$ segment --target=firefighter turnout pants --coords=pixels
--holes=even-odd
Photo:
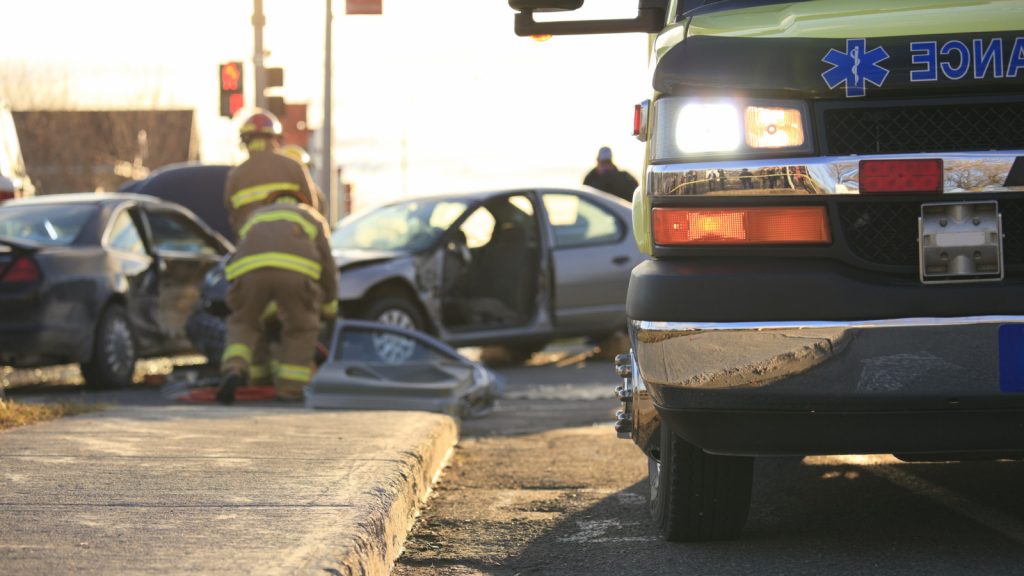
[[[300,400],[303,395],[303,389],[312,376],[316,343],[319,329],[321,290],[317,282],[302,273],[278,268],[260,268],[246,273],[234,279],[228,294],[227,302],[232,311],[227,322],[227,341],[221,364],[221,373],[236,371],[247,374],[251,379],[258,380],[260,375],[251,373],[254,352],[264,345],[265,310],[271,302],[275,302],[281,327],[281,336],[276,361],[272,363],[271,374],[278,397],[287,400]]]

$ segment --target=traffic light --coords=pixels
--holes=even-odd
[[[266,108],[271,112],[280,118],[284,118],[286,111],[286,105],[283,97],[274,95],[275,89],[283,87],[284,79],[284,73],[283,68],[277,67],[273,68],[266,68],[264,72],[264,94],[266,102]]]
[[[245,104],[243,87],[242,62],[235,61],[221,64],[219,68],[220,103],[220,115],[232,118]]]

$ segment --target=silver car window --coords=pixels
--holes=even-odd
[[[554,235],[556,248],[577,247],[603,244],[618,241],[623,233],[623,226],[620,220],[606,209],[586,199],[574,194],[554,193],[545,193],[542,198]]]
[[[343,221],[333,234],[331,244],[334,249],[380,250],[391,251],[415,251],[424,249],[432,245],[467,208],[469,203],[453,200],[411,200],[374,209],[364,214]]]

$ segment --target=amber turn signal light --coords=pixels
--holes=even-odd
[[[793,207],[705,208],[653,208],[652,217],[654,243],[662,245],[754,245],[777,244],[829,244],[831,240],[825,206],[800,206]]]

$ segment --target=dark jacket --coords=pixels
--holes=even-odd
[[[628,201],[632,201],[632,196],[638,185],[637,180],[627,172],[618,169],[613,166],[609,169],[601,174],[596,167],[587,174],[584,180],[584,184],[615,195]]]

